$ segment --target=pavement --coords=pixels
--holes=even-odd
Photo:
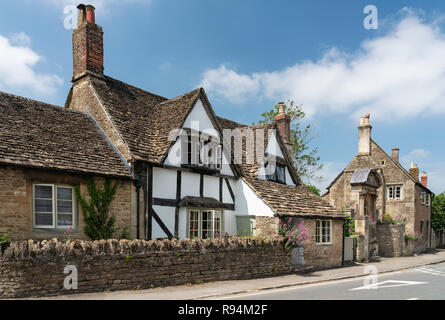
[[[223,299],[227,297],[239,295],[247,295],[257,293],[264,291],[302,286],[314,284],[326,284],[331,281],[357,278],[364,277],[369,274],[370,267],[380,275],[387,273],[421,267],[445,262],[445,249],[434,249],[418,255],[408,257],[378,258],[367,263],[356,263],[336,268],[316,271],[304,274],[290,274],[281,276],[246,280],[237,280],[213,282],[196,285],[189,285],[150,289],[146,290],[119,291],[100,293],[75,294],[63,296],[39,298],[34,299],[48,300],[183,300],[206,299]]]

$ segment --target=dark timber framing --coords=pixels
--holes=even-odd
[[[202,199],[204,192],[204,178],[203,174],[200,174],[200,196]]]
[[[174,237],[173,236],[155,211],[156,210],[152,209],[152,214],[153,218],[154,218],[161,228],[166,234],[170,240]]]
[[[225,178],[226,184],[227,186],[232,199],[233,203],[235,203],[235,196],[230,184],[227,178]]]
[[[152,230],[153,208],[153,167],[148,165],[147,170],[147,223],[146,230],[147,228],[146,234],[147,240],[151,240],[152,238]]]
[[[223,179],[221,176],[219,179],[219,201],[222,202],[223,202]]]
[[[177,171],[177,177],[176,192],[176,196],[175,215],[175,231],[174,229],[175,237],[179,237],[179,202],[181,199],[181,187],[182,173],[181,171]]]

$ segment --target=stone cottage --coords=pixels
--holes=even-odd
[[[420,238],[416,243],[416,250],[421,251],[430,246],[431,222],[431,201],[433,193],[427,187],[427,174],[423,172],[420,179],[417,165],[412,164],[408,172],[399,162],[399,148],[392,149],[392,156],[388,155],[371,137],[372,127],[369,120],[371,115],[366,114],[361,120],[358,130],[358,153],[346,167],[327,188],[327,192],[321,197],[337,208],[352,212],[357,217],[369,216],[371,222],[380,219],[386,214],[390,214],[393,218],[405,222],[405,234]],[[371,229],[369,241],[373,240],[376,236],[376,227]]]
[[[306,252],[307,263],[322,265],[338,265],[342,263],[343,231],[344,215],[307,189],[294,171],[290,149],[290,118],[283,109],[272,124],[261,126],[248,126],[216,116],[203,88],[199,88],[171,100],[104,75],[103,29],[95,23],[94,6],[79,5],[78,25],[73,34],[73,68],[72,87],[63,108],[0,92],[0,233],[10,232],[15,239],[44,239],[62,236],[68,227],[72,227],[75,237],[83,238],[83,217],[72,188],[79,184],[82,195],[87,196],[86,177],[94,177],[102,184],[106,177],[118,184],[116,197],[112,203],[110,211],[116,218],[117,237],[126,228],[132,238],[211,238],[223,234],[273,235],[277,233],[278,219],[293,217],[305,222],[312,237]],[[252,140],[260,148],[249,149]],[[252,154],[256,154],[253,162],[247,160]],[[240,153],[242,162],[234,161]],[[237,152],[237,140],[241,147]]]

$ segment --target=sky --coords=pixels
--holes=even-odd
[[[312,146],[318,148],[323,165],[321,181],[308,181],[323,190],[357,153],[357,128],[362,114],[371,113],[372,138],[390,155],[392,147],[400,147],[400,161],[407,169],[412,161],[428,174],[428,185],[436,194],[445,191],[445,146],[443,142],[445,117],[445,4],[442,0],[412,1],[313,0],[309,1],[284,0],[270,1],[246,0],[96,0],[88,2],[96,6],[96,22],[104,28],[105,74],[170,99],[203,85],[216,113],[220,116],[248,124],[258,121],[262,112],[269,110],[278,102],[292,100],[301,105],[313,130]],[[71,85],[72,67],[72,10],[80,1],[60,0],[3,0],[0,15],[0,90],[62,106]],[[374,5],[378,12],[376,29],[365,28],[364,21],[370,13],[363,13],[366,5]]]

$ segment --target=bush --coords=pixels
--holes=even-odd
[[[377,224],[389,225],[404,224],[405,224],[405,221],[400,217],[398,217],[395,219],[388,213],[382,217],[382,220],[378,220]]]
[[[280,221],[279,228],[279,234],[283,236],[286,240],[285,247],[286,249],[290,249],[298,247],[307,246],[307,241],[311,236],[307,233],[307,229],[304,224],[304,221],[297,225],[294,222],[292,218],[288,218],[287,221],[285,220]]]
[[[411,235],[407,234],[405,236],[405,240],[410,241],[408,240],[412,240],[416,241],[420,239],[415,235]]]
[[[12,238],[11,234],[7,233],[6,234],[0,235],[0,244],[4,243],[8,243],[8,244],[12,242]]]
[[[351,217],[347,217],[345,220],[344,229],[344,235],[345,237],[349,237],[355,234],[355,222]]]

